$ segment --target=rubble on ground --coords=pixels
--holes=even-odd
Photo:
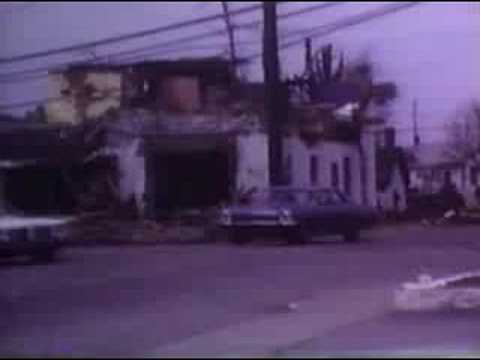
[[[78,220],[72,227],[70,241],[73,244],[85,245],[92,244],[154,244],[174,242],[174,243],[185,242],[194,242],[202,240],[205,236],[203,227],[199,226],[187,226],[177,222],[167,221],[158,221],[134,219],[128,220],[115,217],[110,214],[101,213],[97,214],[86,215]]]
[[[480,308],[480,272],[467,272],[434,280],[430,275],[425,274],[421,274],[418,278],[417,282],[408,282],[403,284],[400,289],[395,290],[394,295],[394,306],[397,310],[406,311],[429,311],[447,309],[469,309]]]

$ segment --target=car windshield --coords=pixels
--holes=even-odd
[[[252,205],[313,205],[320,206],[335,205],[345,203],[347,200],[345,196],[337,190],[329,189],[280,189],[275,188],[271,189],[257,190],[240,200],[241,202]]]

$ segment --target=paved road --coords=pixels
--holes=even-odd
[[[480,268],[480,244],[477,240],[480,227],[446,228],[393,227],[379,230],[367,235],[362,243],[346,244],[334,241],[313,243],[305,246],[285,246],[260,242],[243,247],[226,244],[106,248],[78,248],[65,250],[57,263],[45,265],[33,265],[19,261],[0,261],[0,355],[21,356],[141,356],[162,347],[196,335],[235,325],[283,315],[289,302],[316,299],[315,306],[332,306],[333,319],[342,317],[342,308],[331,305],[334,300],[358,290],[381,289],[388,293],[393,287],[423,271],[438,275]],[[277,354],[317,353],[364,350],[378,351],[378,345],[399,346],[393,335],[399,331],[414,338],[429,338],[430,343],[447,339],[434,336],[451,324],[456,336],[450,335],[448,341],[470,345],[478,339],[478,318],[467,316],[434,317],[436,322],[399,319],[380,308],[378,314],[371,319],[331,327],[328,336],[307,338],[278,350]],[[389,327],[391,336],[376,340],[378,333]],[[360,298],[357,305],[363,307]],[[413,347],[419,345],[410,340]]]

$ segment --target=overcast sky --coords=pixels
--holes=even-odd
[[[398,128],[400,143],[407,145],[411,144],[411,116],[413,99],[418,98],[421,135],[423,142],[439,141],[444,134],[442,127],[452,116],[458,108],[473,98],[480,98],[480,4],[453,2],[449,3],[426,3],[318,38],[313,41],[315,48],[331,41],[336,50],[344,52],[347,60],[353,60],[366,53],[376,64],[378,80],[391,80],[398,84],[400,95],[393,107],[391,122]],[[155,27],[221,12],[221,2],[187,2],[183,3],[163,2],[99,2],[93,3],[71,2],[29,2],[21,3],[5,2],[0,5],[0,58],[47,49]],[[279,21],[280,36],[344,19],[356,14],[376,9],[392,3],[347,3],[319,11],[312,12]],[[112,46],[92,49],[98,55],[154,44],[202,32],[226,28],[221,20],[203,25],[156,35]],[[0,84],[0,104],[33,100],[47,96],[46,80],[40,80],[11,84]],[[227,54],[227,40],[224,35],[196,42],[173,52],[156,53],[149,58],[171,58]],[[77,53],[0,66],[0,74],[83,58],[92,55],[84,51]],[[237,32],[239,55],[244,56],[260,52],[262,30],[260,26]],[[303,70],[303,47],[300,45],[281,52],[281,69],[284,76],[292,75]],[[256,81],[261,80],[263,75],[260,61],[256,61],[245,69],[249,79]],[[280,4],[279,14],[314,5],[311,1]],[[234,22],[238,24],[261,18],[261,11],[234,17]],[[231,4],[232,9],[240,8],[257,2]]]

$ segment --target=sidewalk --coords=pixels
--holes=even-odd
[[[289,348],[295,348],[297,353],[300,345],[331,330],[383,314],[391,309],[391,291],[383,289],[366,289],[364,290],[333,290],[317,294],[313,299],[295,302],[296,311],[291,309],[290,313],[267,316],[250,322],[232,326],[215,331],[195,336],[184,341],[157,349],[150,357],[196,357],[200,358],[209,357],[273,357],[288,356]],[[285,304],[286,310],[289,304]]]

